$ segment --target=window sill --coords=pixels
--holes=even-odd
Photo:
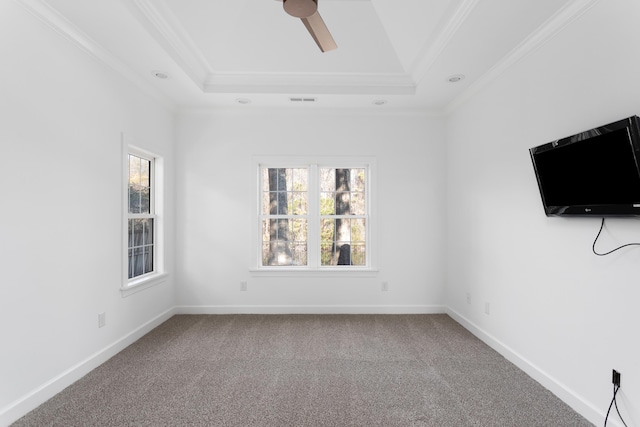
[[[159,273],[143,277],[129,282],[124,286],[120,289],[121,295],[123,298],[154,286],[165,282],[169,275],[168,273]]]
[[[250,269],[249,271],[252,277],[324,277],[337,277],[360,278],[375,277],[378,275],[379,271],[375,269],[323,269],[315,269],[279,268],[263,268],[259,269]]]

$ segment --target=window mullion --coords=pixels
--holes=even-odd
[[[320,221],[319,217],[320,207],[319,198],[320,200],[319,186],[320,188],[318,166],[312,163],[309,167],[309,179],[308,198],[309,204],[308,221],[308,263],[309,268],[316,269],[320,264]]]

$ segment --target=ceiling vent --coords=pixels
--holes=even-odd
[[[290,101],[292,102],[296,102],[309,103],[316,102],[317,98],[309,97],[290,97]]]

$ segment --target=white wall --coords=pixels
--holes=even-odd
[[[173,203],[173,116],[103,64],[86,54],[13,2],[0,2],[0,405],[0,425],[4,425],[28,410],[110,354],[146,324],[171,309],[174,304],[173,280],[125,298],[120,295],[121,277],[121,131],[143,146],[166,157],[169,208]],[[167,212],[168,270],[173,271],[174,216],[170,207]],[[107,326],[98,330],[97,315],[106,311]]]
[[[442,311],[444,287],[444,145],[442,119],[417,114],[391,115],[333,111],[313,109],[276,111],[240,109],[235,111],[183,114],[177,122],[177,176],[178,233],[177,262],[179,269],[178,310],[182,312],[409,312]],[[350,155],[359,154],[376,157],[379,186],[376,190],[378,209],[379,274],[363,278],[256,277],[248,271],[255,265],[252,244],[252,226],[255,219],[254,205],[257,190],[256,177],[252,155],[333,155],[337,153]],[[240,292],[240,281],[248,281],[248,292]],[[381,292],[381,281],[389,282],[389,292]]]
[[[640,342],[637,335],[640,324],[640,248],[625,249],[604,258],[591,254],[591,245],[600,225],[600,219],[546,218],[527,149],[556,139],[635,114],[640,114],[640,3],[634,0],[601,1],[546,44],[515,65],[447,119],[447,163],[448,233],[447,304],[458,318],[514,360],[595,423],[601,424],[612,394],[611,371],[614,367],[622,373],[622,387],[617,399],[628,425],[640,425]],[[598,246],[602,252],[628,242],[640,242],[640,221],[633,219],[609,219]],[[490,302],[490,315],[484,314],[485,302]]]
[[[174,117],[108,68],[81,51],[12,2],[0,2],[0,229],[0,425],[10,421],[138,333],[171,313],[175,304],[178,312],[280,312],[284,311],[407,312],[441,311],[447,305],[452,314],[599,425],[610,398],[612,367],[623,373],[619,405],[629,425],[640,424],[640,376],[638,339],[640,287],[637,277],[640,249],[628,249],[600,259],[589,249],[600,223],[597,219],[545,218],[527,148],[640,112],[640,60],[634,53],[640,45],[640,4],[632,0],[601,1],[537,51],[519,62],[447,119],[416,114],[366,114],[315,109],[270,111],[246,109],[182,114],[175,125],[176,158],[173,162]],[[363,278],[264,278],[248,272],[253,263],[251,227],[256,187],[252,155],[320,155],[337,153],[375,155],[378,170],[379,274]],[[167,169],[167,259],[170,281],[123,299],[120,294],[121,243],[120,132],[165,157]],[[609,220],[601,242],[603,249],[640,239],[640,223],[632,219]],[[107,327],[97,329],[97,313],[107,312]],[[389,282],[389,292],[380,292],[381,281]],[[240,292],[240,281],[248,281],[248,292]],[[485,301],[490,303],[490,315],[484,314]],[[174,165],[177,172],[174,198]]]

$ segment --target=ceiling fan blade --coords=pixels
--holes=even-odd
[[[337,48],[337,46],[333,38],[320,15],[317,11],[315,13],[307,18],[300,18],[322,52],[333,50]]]

